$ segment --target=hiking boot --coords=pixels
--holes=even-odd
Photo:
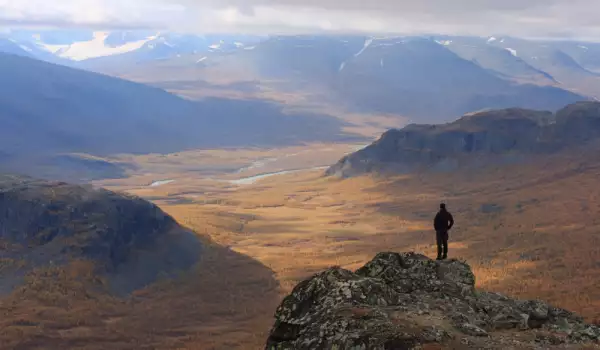
[[[440,256],[439,255],[436,259],[436,260],[440,261],[438,260],[442,260],[444,259]]]
[[[447,258],[447,256],[443,255],[445,256],[442,256],[441,260],[446,260]]]

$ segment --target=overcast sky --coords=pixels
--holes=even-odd
[[[0,31],[19,26],[89,27],[95,29],[128,28],[147,28],[199,33],[218,32],[258,33],[263,34],[320,32],[324,31],[414,34],[435,33],[485,36],[494,34],[527,37],[579,38],[600,41],[600,21],[596,18],[600,12],[600,0],[0,0]]]

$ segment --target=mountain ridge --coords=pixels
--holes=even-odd
[[[510,109],[483,111],[466,115],[456,121],[441,125],[411,124],[402,129],[392,129],[383,134],[380,139],[369,146],[343,158],[327,170],[326,175],[348,177],[369,173],[402,173],[426,170],[450,170],[467,165],[479,166],[505,162],[518,162],[537,154],[551,154],[588,144],[600,139],[600,102],[583,101],[568,105],[556,113],[514,108]]]
[[[552,76],[500,48],[488,47],[494,52],[500,52],[503,58],[512,62],[507,69],[483,64],[460,55],[449,46],[427,37],[372,38],[365,36],[277,36],[263,40],[250,47],[226,53],[220,52],[190,54],[172,58],[161,62],[148,62],[137,65],[116,66],[97,60],[88,63],[90,69],[152,82],[157,86],[168,86],[174,91],[192,89],[199,80],[206,83],[223,81],[264,85],[266,90],[287,94],[291,92],[312,96],[314,103],[324,103],[358,113],[376,113],[396,115],[420,122],[437,122],[481,108],[505,108],[515,106],[526,108],[555,110],[566,104],[589,98],[587,93],[570,91],[554,81]],[[229,85],[230,90],[244,94],[245,90]]]
[[[171,153],[189,149],[294,144],[313,141],[362,138],[341,130],[347,123],[324,114],[291,112],[284,111],[284,106],[264,101],[223,98],[207,98],[200,101],[189,100],[155,87],[21,56],[0,53],[0,119],[0,151],[11,161],[0,164],[2,171],[36,174],[27,170],[27,159],[69,153],[85,153],[98,156],[126,153]]]

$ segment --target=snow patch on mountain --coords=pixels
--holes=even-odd
[[[371,38],[370,38],[366,40],[363,47],[359,52],[354,55],[354,57],[358,57],[359,56],[367,50],[369,46],[373,43],[373,39]]]
[[[31,53],[34,51],[31,48],[24,45],[19,44],[19,47],[23,50],[29,53]]]
[[[206,60],[207,58],[208,57],[203,57],[199,59],[199,61],[198,59],[196,63],[200,63]]]
[[[493,37],[491,37],[486,41],[489,43],[491,43],[497,40],[496,38],[492,36]]]
[[[29,47],[27,46],[22,44],[16,40],[12,39],[13,38],[8,38],[8,42],[9,41],[18,46],[23,50],[29,53],[31,53],[34,51]]]
[[[518,57],[517,52],[517,51],[511,48],[506,48],[506,50],[510,52],[513,56]]]
[[[94,32],[94,38],[89,41],[76,42],[70,45],[50,45],[42,42],[38,39],[36,44],[45,50],[60,57],[70,59],[76,61],[80,61],[92,58],[102,57],[126,53],[137,50],[141,48],[150,41],[155,40],[157,36],[148,37],[148,38],[114,47],[108,46],[105,42],[110,33],[107,32]]]
[[[165,45],[171,48],[173,48],[176,46],[168,42],[166,38],[162,37],[161,39],[160,37],[160,41]]]
[[[451,40],[446,40],[438,41],[440,40],[435,40],[435,42],[443,46],[447,46],[451,45],[453,41]]]

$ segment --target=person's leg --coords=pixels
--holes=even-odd
[[[443,241],[443,233],[439,231],[436,231],[436,235],[437,251],[437,258],[439,261],[442,257]]]
[[[449,235],[447,231],[443,233],[442,241],[443,239],[443,254],[442,259],[446,259],[447,258],[448,250],[448,243]]]

